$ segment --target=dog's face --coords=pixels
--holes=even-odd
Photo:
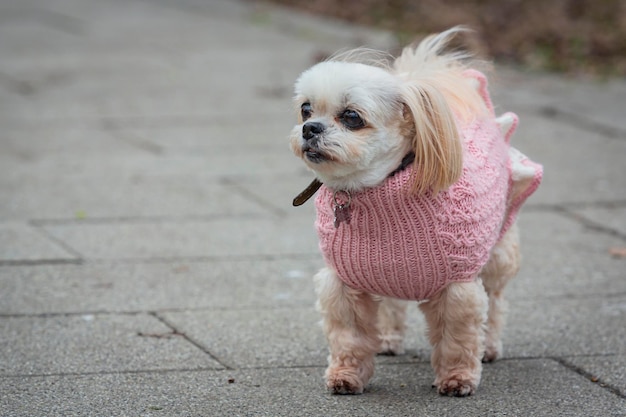
[[[323,62],[304,72],[296,82],[295,91],[295,101],[298,114],[298,123],[293,129],[290,136],[290,144],[293,151],[328,186],[335,189],[357,190],[379,184],[397,166],[411,147],[409,136],[411,129],[403,103],[399,80],[384,69],[357,63],[339,62]]]

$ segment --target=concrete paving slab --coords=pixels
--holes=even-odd
[[[626,320],[626,302],[623,295],[612,297],[525,301],[510,300],[510,306],[504,339],[505,356],[510,358],[527,357],[545,357],[583,355],[604,355],[623,354],[626,350],[626,329],[623,325]]]
[[[174,312],[161,313],[163,318],[170,324],[204,346],[231,367],[239,369],[254,367],[264,368],[271,367],[324,366],[327,362],[328,348],[321,326],[321,316],[313,307],[314,303],[307,302],[298,307],[285,308],[277,304],[273,309],[249,309],[233,306],[228,310],[217,310]],[[377,363],[383,364],[404,363],[430,363],[430,346],[426,337],[426,326],[421,314],[414,305],[408,310],[407,329],[405,341],[406,354],[393,357],[377,356]]]
[[[293,218],[279,219],[275,218],[244,216],[238,218],[231,216],[206,221],[186,220],[178,222],[116,223],[82,223],[51,225],[44,226],[46,231],[69,246],[79,248],[87,259],[156,259],[193,258],[228,258],[250,256],[264,257],[269,256],[314,255],[318,254],[318,244],[314,235],[303,235],[302,230],[313,229],[311,222]]]
[[[180,331],[200,343],[213,353],[224,363],[233,368],[282,367],[322,366],[326,364],[327,346],[319,324],[320,316],[309,303],[301,308],[246,309],[176,312],[161,313],[165,320]]]
[[[360,396],[330,396],[324,389],[321,381],[323,368],[306,368],[149,373],[131,373],[75,376],[32,377],[25,381],[12,378],[0,378],[0,405],[10,416],[47,415],[75,416],[96,413],[100,415],[183,416],[231,415],[286,416],[337,415],[372,416],[395,416],[418,415],[426,416],[547,415],[587,416],[591,415],[622,416],[626,401],[608,392],[587,379],[550,360],[503,361],[486,367],[482,383],[476,396],[460,399],[439,396],[430,386],[431,378],[427,365],[416,366],[394,365],[380,367],[365,394]]]
[[[621,354],[619,355],[597,356],[585,356],[569,357],[563,358],[566,362],[580,369],[590,375],[592,380],[597,381],[599,384],[608,386],[616,390],[624,397],[626,397],[626,355]]]
[[[184,11],[179,2],[178,8],[165,4],[137,12],[130,6],[128,19],[116,19],[116,32],[112,34],[109,21],[102,29],[90,21],[89,41],[80,36],[70,47],[61,39],[57,48],[31,41],[28,48],[20,47],[14,59],[4,64],[13,90],[48,92],[51,86],[55,96],[30,94],[29,101],[9,96],[15,104],[1,113],[17,120],[28,120],[37,114],[36,124],[44,120],[90,118],[103,115],[127,118],[132,115],[203,114],[228,111],[237,113],[241,104],[237,96],[249,95],[249,107],[267,112],[269,107],[283,111],[289,100],[271,100],[277,94],[287,97],[291,95],[291,83],[304,67],[301,62],[311,62],[318,48],[308,35],[295,30],[295,36],[287,38],[269,27],[263,17],[267,13],[246,11],[250,24],[231,36],[225,46],[218,36],[231,28],[216,14],[217,2],[204,3],[205,13]],[[342,29],[343,33],[333,37],[332,41],[335,46],[354,42],[345,39],[353,36],[354,30]],[[62,100],[64,96],[70,99],[62,107],[46,105],[52,100]],[[64,14],[73,14],[81,5],[65,6]],[[18,27],[10,27],[6,36],[17,36]],[[265,46],[262,50],[253,46],[256,42],[263,42]],[[249,68],[255,68],[255,77],[249,77]],[[317,44],[327,44],[329,39],[320,39]],[[126,42],[127,36],[133,36],[134,42]],[[41,50],[31,50],[33,46],[41,45]],[[367,36],[371,37],[371,31],[360,31]],[[324,34],[318,30],[308,34]]]
[[[2,169],[8,179],[27,181],[51,172],[60,179],[73,178],[112,183],[128,182],[129,180],[183,178],[192,181],[194,177],[205,180],[233,173],[255,175],[258,166],[263,166],[265,171],[280,166],[288,171],[297,165],[289,157],[286,129],[265,129],[264,124],[256,123],[244,127],[225,124],[218,124],[208,127],[131,130],[109,127],[100,131],[92,129],[75,129],[49,128],[44,132],[40,129],[27,131],[14,129],[4,132],[1,141],[3,152],[0,158]],[[273,165],[262,163],[269,159]],[[284,163],[277,163],[284,159]]]
[[[52,223],[59,221],[68,223],[83,221],[137,221],[141,218],[156,220],[162,219],[201,218],[208,219],[227,215],[256,216],[267,214],[267,210],[239,193],[228,188],[215,179],[213,184],[208,180],[187,175],[173,176],[150,176],[140,175],[112,180],[104,174],[99,178],[80,177],[52,178],[48,177],[42,172],[38,178],[17,178],[10,183],[5,179],[0,187],[11,190],[10,195],[0,206],[0,216],[15,221],[33,219],[39,224]],[[99,181],[106,181],[98,187],[98,193],[93,193],[93,183]]]
[[[306,188],[315,177],[312,173],[300,167],[296,167],[293,173],[284,172],[252,177],[246,176],[236,176],[228,177],[228,181],[237,185],[237,187],[258,201],[263,201],[265,205],[272,207],[276,210],[282,211],[286,216],[293,217],[298,217],[309,221],[312,226],[315,220],[315,207],[313,198],[303,205],[298,207],[293,207],[292,202],[295,197]],[[311,228],[311,234],[316,233]]]
[[[12,127],[45,126],[79,122],[97,124],[103,119],[132,120],[138,118],[171,118],[175,116],[188,119],[194,118],[206,124],[210,117],[217,115],[234,115],[239,120],[242,103],[238,97],[249,96],[247,107],[260,110],[264,116],[282,114],[290,109],[290,100],[284,97],[291,86],[274,81],[286,79],[292,81],[303,68],[297,67],[284,76],[280,70],[267,75],[266,80],[258,81],[256,77],[248,77],[249,66],[265,67],[268,63],[256,61],[269,58],[265,55],[247,56],[239,50],[237,56],[242,57],[239,62],[227,62],[228,66],[243,69],[228,75],[230,79],[220,76],[220,85],[206,85],[206,79],[216,79],[204,70],[201,74],[190,75],[180,71],[173,75],[166,72],[159,79],[171,77],[182,80],[179,84],[168,85],[146,86],[141,77],[143,72],[151,72],[153,68],[140,68],[136,79],[125,81],[129,85],[121,86],[113,78],[108,85],[94,81],[102,75],[95,69],[89,79],[83,81],[84,85],[67,83],[59,92],[50,93],[29,99],[16,100],[5,92],[1,97],[6,101],[16,102],[15,107],[0,106],[3,124]],[[74,67],[67,68],[60,66],[49,71],[60,73],[75,71]],[[44,75],[34,74],[25,82],[36,84]],[[278,93],[279,99],[267,99]],[[53,105],[60,101],[64,102],[64,106]],[[100,59],[116,59],[109,57],[104,57]],[[121,67],[126,62],[118,62]],[[71,75],[65,75],[73,81]],[[233,91],[233,85],[239,86]],[[213,65],[208,61],[207,66]]]
[[[0,262],[39,261],[74,261],[80,258],[75,251],[69,251],[57,242],[45,235],[42,231],[37,228],[27,224],[16,222],[0,222]]]
[[[53,180],[48,176],[51,171],[59,181],[70,182],[100,182],[111,187],[118,186],[140,185],[144,182],[149,183],[159,181],[170,183],[178,181],[180,188],[184,187],[184,180],[202,191],[200,180],[209,184],[224,176],[247,175],[266,175],[274,172],[277,166],[283,167],[286,173],[300,168],[295,162],[290,160],[287,145],[279,142],[277,148],[269,149],[264,145],[262,151],[247,148],[246,144],[234,149],[224,150],[207,149],[205,152],[165,154],[158,145],[154,145],[148,140],[137,139],[137,147],[145,147],[145,152],[140,155],[130,152],[122,153],[127,146],[122,145],[118,151],[106,151],[100,154],[95,153],[98,148],[85,152],[71,152],[71,143],[62,138],[62,146],[68,148],[63,155],[44,155],[39,159],[28,162],[13,159],[1,169],[7,172],[7,186],[14,186],[21,181],[26,185],[39,182],[48,185]],[[132,142],[134,138],[129,136],[128,141]],[[37,142],[31,146],[36,149]],[[85,133],[87,141],[89,133]],[[33,135],[29,133],[22,136]]]
[[[116,8],[113,2],[92,9],[71,2],[55,4],[57,10],[45,12],[39,9],[21,15],[28,25],[3,25],[3,37],[24,38],[21,43],[12,43],[5,53],[14,57],[2,66],[5,77],[14,94],[7,96],[14,105],[3,107],[1,114],[12,122],[26,122],[36,119],[36,123],[61,119],[92,119],[105,116],[127,118],[131,116],[200,115],[240,111],[242,94],[248,96],[248,108],[266,112],[271,109],[283,112],[289,100],[267,100],[277,93],[290,95],[292,81],[313,59],[320,45],[327,45],[330,37],[314,38],[325,31],[317,29],[305,32],[291,24],[282,31],[291,32],[288,37],[266,22],[267,13],[244,8],[248,23],[232,34],[231,24],[219,17],[220,2],[203,3],[190,9],[178,3],[177,7],[153,2],[139,6],[131,4],[124,19],[106,20]],[[63,17],[77,26],[86,28],[69,34],[36,25],[42,14]],[[354,44],[354,30],[342,29],[332,36],[333,48]],[[220,40],[220,35],[231,32],[227,43]],[[361,31],[363,38],[372,37],[372,31]],[[97,21],[92,18],[102,12]],[[63,101],[63,106],[51,105]],[[11,15],[10,7],[4,14]],[[43,37],[47,42],[37,42]],[[254,67],[254,76],[249,75]]]
[[[622,140],[626,131],[626,124],[620,104],[626,94],[626,83],[618,78],[608,79],[591,79],[583,80],[567,76],[499,67],[492,88],[497,101],[514,107],[519,106],[525,109],[530,110],[549,118],[571,123],[589,130],[614,131],[609,136],[621,137]]]
[[[573,211],[594,224],[599,225],[613,231],[622,236],[626,236],[626,204],[618,205],[613,206],[585,208],[572,210]]]
[[[521,238],[521,248],[523,259],[520,273],[508,285],[506,292],[508,299],[530,300],[539,299],[549,303],[561,298],[576,299],[592,296],[612,296],[626,293],[626,282],[624,278],[624,261],[610,256],[610,249],[624,245],[620,239],[587,227],[579,222],[554,212],[522,210],[519,219]]]
[[[131,263],[111,263],[72,265],[48,265],[0,267],[0,315],[27,315],[96,312],[125,313],[167,310],[233,309],[313,306],[315,301],[312,277],[321,264],[321,260],[304,258],[295,260],[219,261],[201,262]]]
[[[588,132],[567,124],[547,121],[530,113],[519,112],[520,120],[519,128],[510,143],[544,166],[544,176],[542,184],[534,195],[528,200],[529,204],[539,203],[548,204],[561,204],[581,202],[586,203],[598,201],[613,201],[624,197],[616,191],[625,189],[623,159],[626,154],[626,141],[604,137],[596,133]],[[591,163],[595,164],[593,168],[586,168]]]
[[[281,154],[286,157],[291,154],[288,145],[288,136],[291,126],[287,119],[282,123],[267,123],[267,119],[256,118],[251,120],[246,118],[245,122],[236,119],[233,114],[233,120],[213,121],[209,123],[198,123],[194,125],[184,126],[174,124],[167,126],[126,126],[122,123],[118,126],[114,121],[108,122],[107,131],[113,136],[128,138],[129,143],[134,138],[147,146],[157,149],[163,156],[190,157],[196,157],[200,155],[213,158],[217,155],[224,157],[231,153],[238,156],[248,153],[260,154],[265,153],[274,153]],[[290,102],[287,107],[284,112],[291,111]]]
[[[208,216],[224,214],[259,214],[266,210],[227,187],[219,181],[224,172],[219,170],[219,160],[232,171],[233,160],[215,155],[208,146],[203,153],[190,149],[186,154],[171,152],[160,144],[122,131],[99,131],[91,129],[66,129],[54,128],[44,131],[6,131],[0,141],[3,151],[0,155],[0,186],[6,192],[0,207],[0,215],[7,219],[41,219],[158,216]],[[251,156],[247,165],[252,171],[256,163],[265,159]],[[276,162],[265,162],[266,168]],[[94,184],[98,184],[98,192],[94,192]]]
[[[310,366],[324,364],[326,355],[326,342],[318,324],[321,317],[311,308],[289,310],[279,308],[268,310],[249,310],[166,312],[163,317],[175,327],[201,343],[232,367]],[[596,354],[603,355],[623,353],[626,345],[626,331],[617,330],[626,317],[623,301],[594,299],[551,302],[511,301],[504,339],[505,358],[529,358]],[[406,343],[407,355],[394,358],[389,361],[429,361],[430,347],[425,336],[425,324],[420,314],[411,306]],[[380,357],[383,362],[388,359]]]
[[[130,315],[113,315],[85,314],[76,316],[6,317],[0,318],[0,332],[3,336],[0,352],[0,373],[1,377],[16,376],[92,373],[149,370],[187,369],[220,369],[221,365],[180,335],[174,334],[170,328],[154,317],[146,314]]]

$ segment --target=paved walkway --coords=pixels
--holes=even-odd
[[[313,204],[294,209],[289,202],[312,178],[288,150],[286,136],[293,123],[290,99],[294,78],[317,57],[340,48],[366,44],[385,48],[393,44],[387,35],[247,3],[221,0],[0,0],[0,6],[0,414],[4,416],[418,416],[626,416],[626,257],[617,255],[626,245],[626,82],[599,83],[501,70],[493,89],[500,109],[518,112],[523,123],[513,141],[523,151],[545,165],[545,181],[521,215],[525,261],[522,272],[509,289],[510,315],[503,360],[486,367],[478,395],[463,399],[439,397],[430,387],[433,378],[423,320],[413,309],[406,356],[379,359],[376,376],[362,397],[330,396],[322,386],[326,346],[317,321],[311,275],[322,265],[313,228]]]

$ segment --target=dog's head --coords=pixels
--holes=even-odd
[[[318,64],[302,74],[296,84],[296,100],[299,122],[291,132],[291,149],[330,187],[340,189],[356,189],[376,185],[380,180],[379,176],[392,171],[409,150],[409,143],[405,139],[403,131],[406,127],[403,104],[399,83],[387,70],[359,63],[329,61]]]
[[[427,39],[415,48],[406,48],[401,56],[390,65],[382,66],[339,60],[332,60],[315,65],[300,76],[295,85],[295,101],[298,114],[298,122],[291,132],[290,143],[293,151],[329,188],[355,191],[377,185],[399,166],[405,155],[415,152],[415,168],[418,173],[414,191],[443,190],[459,178],[462,168],[462,147],[458,135],[456,120],[464,114],[473,112],[482,103],[472,85],[461,74],[464,68],[458,55],[437,55],[457,29]]]

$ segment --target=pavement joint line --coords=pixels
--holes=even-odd
[[[292,260],[314,260],[321,259],[321,254],[315,253],[267,254],[241,255],[209,256],[186,256],[174,257],[118,258],[86,258],[84,263],[103,264],[111,263],[120,264],[139,264],[168,263],[179,263],[184,262],[191,263],[216,262],[234,262],[269,261]]]
[[[288,215],[288,212],[259,196],[255,193],[250,191],[247,187],[236,180],[228,177],[223,177],[219,179],[221,184],[230,188],[246,199],[255,203],[264,209],[268,210],[275,216],[279,218],[283,218]]]
[[[286,304],[278,306],[274,305],[254,305],[236,308],[223,306],[211,307],[169,308],[165,308],[154,310],[114,310],[74,311],[65,311],[38,313],[4,313],[0,312],[0,319],[38,318],[42,319],[58,317],[101,316],[112,316],[116,315],[125,316],[129,316],[173,313],[197,313],[230,312],[269,311],[288,310],[310,310],[315,308],[313,301],[310,305],[294,304]],[[525,298],[519,298],[515,301],[526,302],[535,302],[538,300],[543,301],[553,299],[566,299],[571,300],[582,299],[586,300],[620,298],[626,296],[626,293],[611,293],[609,294],[589,294],[573,297],[570,293],[563,296],[548,296],[544,298],[531,297]],[[570,355],[583,357],[590,356],[611,356],[616,354],[614,353]]]
[[[150,311],[114,311],[96,310],[94,311],[66,312],[35,313],[0,313],[0,319],[15,318],[40,318],[42,319],[60,317],[69,317],[92,316],[98,316],[117,315],[126,316],[149,315]]]
[[[274,219],[275,215],[284,216],[289,213],[279,208],[270,205],[272,203],[263,202],[276,212],[270,217],[254,212],[237,214],[235,215],[228,213],[219,213],[208,215],[174,216],[123,216],[101,217],[71,218],[41,218],[28,220],[29,225],[40,227],[69,225],[126,223],[137,224],[189,223],[200,222],[210,222],[227,219],[248,219],[252,218],[265,219]],[[579,202],[566,203],[568,208],[580,209],[589,208],[605,208],[609,209],[626,207],[626,200],[609,200],[611,201]],[[562,212],[566,207],[564,203],[532,203],[524,206],[523,211],[551,211]],[[238,183],[238,179],[222,177],[219,181],[224,181],[228,185],[236,185],[242,188],[242,191],[249,192]]]
[[[626,208],[626,200],[599,200],[601,201],[583,202],[557,203],[531,203],[524,205],[523,210],[527,210],[538,211],[542,210],[551,211],[560,211],[564,207],[572,209],[584,209],[603,208],[605,209]]]
[[[581,367],[575,365],[571,363],[564,358],[558,357],[551,357],[551,359],[558,363],[562,366],[569,370],[578,374],[583,377],[590,382],[597,385],[602,388],[623,399],[626,399],[626,394],[622,392],[619,388],[603,381],[602,379],[595,375],[587,371]]]
[[[53,265],[79,265],[83,266],[94,265],[123,265],[146,264],[166,264],[224,262],[230,263],[237,262],[271,262],[283,260],[296,261],[310,261],[321,260],[321,255],[318,253],[300,253],[296,254],[270,254],[248,255],[214,256],[195,256],[140,258],[96,258],[68,259],[62,258],[46,259],[0,260],[0,267],[38,266]]]
[[[589,293],[581,294],[571,293],[567,293],[556,295],[541,296],[527,297],[519,297],[515,299],[515,301],[528,302],[532,303],[538,301],[543,302],[547,300],[582,300],[601,299],[605,299],[618,298],[626,296],[626,292],[613,292],[609,293]]]
[[[151,312],[150,314],[155,318],[168,327],[176,334],[181,336],[185,340],[190,343],[219,364],[225,369],[229,370],[233,370],[234,368],[230,366],[223,360],[210,351],[210,349],[201,343],[180,330],[157,312]]]
[[[0,374],[0,379],[23,378],[37,378],[60,377],[76,377],[87,376],[110,375],[156,374],[163,374],[181,372],[181,373],[196,372],[222,372],[229,371],[228,369],[220,368],[172,368],[168,369],[155,369],[131,370],[109,371],[70,372],[45,373],[31,374]]]
[[[58,265],[81,265],[85,264],[84,259],[62,258],[53,258],[47,259],[26,259],[4,260],[0,260],[0,267],[30,266]]]
[[[265,206],[274,212],[271,217],[254,212],[246,212],[234,215],[230,213],[219,213],[208,215],[170,216],[123,216],[101,217],[71,218],[40,218],[27,220],[30,225],[38,227],[71,225],[124,223],[139,224],[187,223],[202,222],[210,222],[227,219],[274,219],[276,215],[283,217],[289,212],[274,206],[270,202],[262,201]],[[606,201],[559,203],[531,203],[524,206],[523,211],[556,211],[561,212],[565,209],[572,208],[576,209],[595,208],[604,208],[609,209],[626,207],[626,200],[608,200]],[[224,184],[236,186],[247,198],[253,195],[243,186],[238,183],[239,179],[223,177],[219,180]],[[263,199],[253,196],[259,203]]]
[[[291,365],[259,366],[228,368],[210,368],[206,367],[188,368],[146,369],[128,370],[106,371],[66,372],[46,373],[6,374],[0,374],[0,379],[25,378],[72,377],[107,375],[159,374],[178,373],[195,373],[206,372],[217,373],[242,372],[264,370],[315,369],[326,369],[327,363],[317,365]],[[528,357],[511,357],[501,358],[492,363],[484,364],[484,368],[488,368],[498,363],[528,361],[554,361],[574,372],[579,373],[580,368],[571,365],[563,359],[557,357],[547,356],[530,356]],[[426,366],[430,367],[429,358],[424,361],[395,361],[388,363],[377,362],[375,367],[422,366]],[[615,356],[612,354],[599,354],[597,355],[590,354],[586,355],[569,355],[569,357],[596,357]],[[590,380],[595,376],[582,370],[582,375]],[[603,387],[612,390],[616,388],[610,387],[605,384]],[[616,395],[623,397],[625,396],[618,391]]]
[[[582,215],[571,210],[573,209],[590,208],[611,208],[622,207],[623,201],[619,200],[616,206],[610,202],[602,202],[595,205],[591,203],[570,204],[564,205],[562,203],[556,204],[543,204],[529,205],[528,207],[524,207],[524,211],[539,212],[550,212],[561,215],[580,224],[590,230],[614,237],[621,239],[626,241],[626,235],[620,231],[604,225],[589,219],[583,215]]]
[[[41,235],[45,238],[55,244],[70,255],[74,257],[78,260],[82,260],[84,257],[81,253],[67,243],[48,232],[45,228],[37,225],[31,222],[28,222],[29,225]]]
[[[80,117],[51,117],[44,119],[36,118],[32,119],[24,118],[0,118],[0,122],[4,130],[14,130],[29,131],[42,129],[59,128],[66,129],[69,124],[81,129],[102,131],[106,123],[113,120],[116,124],[114,128],[121,129],[135,128],[148,129],[181,128],[215,126],[240,126],[241,122],[239,118],[229,113],[207,113],[205,114],[176,114],[120,116]],[[291,114],[282,110],[255,112],[255,116],[259,118],[259,125],[263,124],[261,119],[269,119],[278,115]]]
[[[556,207],[556,211],[561,214],[570,219],[575,221],[590,230],[621,239],[622,240],[626,241],[626,235],[618,230],[604,225],[589,219],[583,215],[573,212],[569,207],[561,206],[560,205]]]
[[[229,307],[205,307],[183,308],[169,308],[146,310],[108,311],[104,310],[86,311],[65,311],[41,313],[0,313],[0,319],[21,318],[42,318],[40,319],[59,317],[76,317],[93,315],[94,316],[112,316],[116,315],[125,316],[150,315],[158,314],[173,313],[223,312],[236,312],[257,311],[262,310],[267,311],[288,309],[291,310],[309,310],[314,308],[314,302],[309,305],[281,305],[279,308],[274,305],[270,306],[252,306],[235,308]]]
[[[551,105],[545,105],[536,110],[541,117],[574,126],[588,132],[598,134],[606,138],[613,139],[619,139],[626,140],[626,130],[611,126],[592,119],[582,114],[570,111]]]
[[[281,365],[273,367],[249,367],[233,368],[229,369],[225,368],[180,368],[158,369],[130,370],[106,371],[68,372],[29,374],[0,374],[0,380],[4,379],[21,378],[36,378],[59,377],[76,377],[87,376],[110,375],[159,374],[178,373],[191,373],[208,372],[217,373],[242,372],[258,370],[303,369],[324,369],[328,365],[325,364],[321,365],[299,365],[289,366]],[[380,366],[397,365],[395,364],[380,364]]]
[[[204,313],[243,312],[268,311],[295,310],[315,310],[315,302],[306,305],[298,304],[286,304],[278,306],[274,305],[255,305],[235,308],[222,306],[212,307],[170,308],[165,308],[153,310],[125,310],[109,311],[105,310],[85,311],[65,311],[38,313],[0,313],[0,319],[23,318],[40,318],[42,319],[60,317],[101,316],[130,316],[160,314]],[[587,300],[614,298],[619,298],[626,294],[596,294],[583,297]],[[516,301],[527,302],[533,302],[539,299],[535,298],[529,298],[519,299]],[[541,300],[564,297],[547,297]],[[600,354],[603,355],[614,355],[614,353]],[[568,299],[575,299],[577,298],[565,297]]]
[[[28,222],[32,225],[41,227],[52,226],[95,224],[111,224],[118,223],[123,224],[127,223],[134,224],[156,224],[173,223],[178,224],[202,222],[212,222],[227,219],[255,218],[264,219],[268,219],[268,217],[258,213],[249,212],[235,215],[228,213],[218,213],[210,215],[184,216],[124,216],[102,217],[71,218],[43,219],[33,219]]]
[[[129,130],[117,127],[115,121],[112,119],[102,119],[102,129],[106,132],[110,134],[111,138],[122,142],[130,146],[153,155],[156,156],[162,155],[164,151],[163,147],[157,144],[138,136]]]

